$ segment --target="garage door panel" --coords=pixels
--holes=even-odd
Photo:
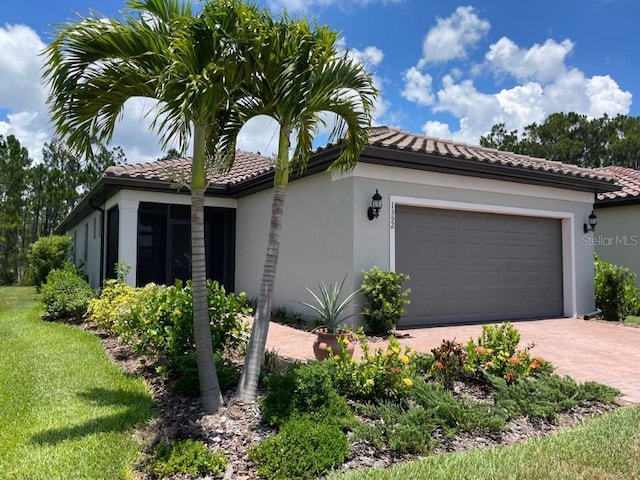
[[[396,270],[411,275],[407,285],[412,291],[406,315],[400,326],[508,320],[563,315],[562,288],[562,239],[561,220],[485,213],[403,206],[396,206]]]

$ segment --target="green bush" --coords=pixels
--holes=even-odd
[[[640,311],[640,291],[636,286],[636,275],[628,269],[600,260],[596,253],[595,258],[595,293],[596,307],[602,310],[603,316],[605,320],[616,321],[623,321],[629,315],[637,315]]]
[[[498,325],[483,325],[482,334],[475,343],[471,338],[467,345],[467,359],[465,367],[472,374],[487,374],[501,377],[510,383],[520,378],[534,377],[553,372],[552,364],[539,356],[532,358],[530,352],[535,345],[530,343],[524,349],[519,348],[520,334],[516,328],[509,321]]]
[[[402,290],[403,281],[410,279],[406,274],[383,270],[374,265],[369,271],[362,270],[363,279],[361,287],[366,299],[366,304],[363,310],[365,321],[369,329],[374,333],[385,334],[394,329],[404,313],[404,308],[409,302],[406,298],[410,292],[409,288]]]
[[[130,308],[129,314],[120,316],[115,326],[116,330],[125,342],[131,344],[136,352],[155,358],[170,370],[176,369],[180,363],[185,361],[185,356],[195,351],[193,332],[192,291],[190,281],[184,285],[178,280],[175,285],[168,287],[148,284],[138,292]],[[236,295],[232,293],[227,294],[224,289],[217,281],[207,281],[208,307],[214,351],[218,352],[235,350],[245,347],[248,335],[248,326],[240,319],[240,314],[249,313],[244,294]]]
[[[195,350],[184,355],[177,360],[172,371],[174,379],[172,387],[175,392],[186,395],[200,396],[200,389],[197,362]],[[214,352],[214,358],[219,386],[223,392],[236,387],[240,378],[240,367],[226,358],[221,352]]]
[[[100,327],[112,333],[117,333],[120,326],[127,321],[123,318],[131,315],[131,310],[137,299],[139,290],[126,284],[120,279],[109,279],[106,280],[98,298],[92,299],[89,303],[87,313],[88,317],[95,321]]]
[[[312,361],[306,364],[291,365],[283,374],[266,376],[265,383],[267,390],[267,394],[261,401],[263,419],[272,425],[281,425],[293,416],[303,414],[313,415],[319,420],[325,422],[329,421],[344,425],[350,422],[352,416],[345,399],[338,395],[334,387],[330,368],[326,362]]]
[[[41,286],[41,299],[45,308],[45,318],[52,320],[82,317],[86,312],[89,301],[93,298],[94,292],[87,282],[73,265],[67,264],[61,269],[56,269],[51,271],[46,278],[46,283]]]
[[[565,411],[585,400],[598,401],[609,404],[620,392],[616,389],[592,382],[577,384],[571,377],[562,377],[555,375],[547,375],[536,379],[521,379],[509,385],[503,378],[491,377],[492,383],[495,389],[494,396],[495,405],[505,412],[509,419],[521,416],[528,416],[534,419],[546,419],[552,421],[556,419],[559,412]]]
[[[278,433],[268,438],[257,445],[251,447],[249,451],[249,458],[258,465],[258,473],[269,480],[311,480],[342,464],[347,457],[349,450],[347,438],[340,427],[334,423],[319,422],[317,418],[305,415],[293,417],[284,424]]]
[[[371,400],[396,399],[401,397],[413,386],[413,377],[415,373],[414,354],[409,347],[401,348],[398,340],[391,336],[386,350],[378,349],[370,354],[368,342],[361,340],[361,346],[363,354],[360,360],[353,359],[342,351],[339,355],[329,358],[324,362],[331,367],[335,385],[339,393],[352,398],[364,400]]]
[[[160,444],[155,450],[147,466],[147,471],[159,478],[166,478],[177,474],[190,475],[218,475],[224,472],[227,465],[227,460],[223,452],[213,453],[202,443],[191,439],[186,440],[177,442],[171,445],[167,444]]]
[[[71,236],[51,235],[39,239],[32,244],[28,251],[28,261],[30,271],[36,286],[39,289],[46,279],[51,270],[63,268],[68,259],[69,252],[71,247]]]

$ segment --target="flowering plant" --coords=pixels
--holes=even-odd
[[[415,371],[415,365],[413,361],[415,353],[408,347],[402,348],[396,338],[392,336],[386,349],[377,349],[371,353],[368,343],[361,334],[359,340],[363,354],[360,360],[353,359],[347,355],[343,347],[338,354],[331,357],[329,361],[336,380],[336,385],[341,394],[352,397],[367,400],[397,398],[413,386],[413,378]]]
[[[487,325],[483,326],[483,331],[476,344],[471,338],[466,347],[467,359],[465,369],[472,373],[482,372],[504,378],[508,382],[513,382],[519,378],[534,377],[553,371],[553,366],[540,356],[532,357],[530,352],[536,345],[532,343],[523,348],[519,348],[520,333],[509,321],[496,326]]]
[[[431,350],[435,361],[431,369],[431,375],[441,382],[445,389],[452,390],[454,382],[462,376],[467,355],[461,344],[453,340],[443,340],[440,346]]]

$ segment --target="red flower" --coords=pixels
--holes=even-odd
[[[509,361],[511,364],[518,365],[520,363],[520,359],[518,357],[514,356],[510,358]]]
[[[443,366],[442,362],[438,361],[435,362],[435,367],[438,369],[442,369],[443,367]]]
[[[476,353],[477,353],[481,355],[485,353],[486,353],[486,349],[484,347],[480,346],[479,346],[475,348]]]
[[[535,361],[531,363],[530,368],[533,369],[538,369],[540,368],[540,364],[536,361]]]
[[[511,381],[515,379],[515,374],[512,372],[508,372],[504,377],[506,381]]]

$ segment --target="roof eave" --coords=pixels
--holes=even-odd
[[[522,167],[480,162],[473,160],[408,151],[376,146],[367,146],[361,155],[360,161],[370,163],[421,170],[448,174],[470,176],[529,184],[561,188],[587,192],[600,193],[615,191],[621,189],[613,181],[600,179],[574,176],[561,173],[536,170]]]

